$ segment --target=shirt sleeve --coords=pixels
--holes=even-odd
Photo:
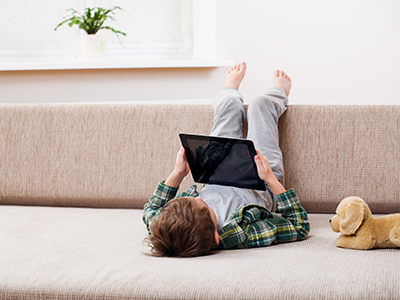
[[[164,181],[161,181],[158,185],[153,195],[149,200],[144,206],[144,210],[143,214],[142,219],[146,226],[148,231],[152,222],[156,219],[162,207],[169,201],[174,198],[179,188],[173,188],[166,185]]]
[[[310,225],[308,220],[308,216],[305,210],[301,205],[299,199],[292,188],[284,193],[275,197],[276,202],[278,207],[276,212],[281,213],[280,223],[279,221],[276,225],[277,229],[277,242],[286,242],[304,239],[308,234],[310,230]]]
[[[258,205],[248,205],[235,211],[221,230],[220,235],[220,244],[218,248],[222,249],[237,248],[247,248],[267,246],[276,243],[289,242],[303,239],[307,236],[310,229],[308,219],[307,213],[301,205],[293,189],[291,189],[282,194],[274,197],[277,203],[279,216]]]
[[[165,185],[165,181],[161,181],[158,185],[153,195],[149,200],[144,206],[144,210],[143,214],[142,219],[145,224],[148,231],[150,234],[150,226],[153,221],[157,219],[161,209],[165,204],[175,197],[178,191],[178,188],[175,188]],[[176,197],[186,197],[184,196],[196,197],[198,196],[197,187],[196,185],[192,185],[187,192],[182,192]]]
[[[308,216],[305,210],[301,205],[299,200],[294,190],[290,189],[284,193],[274,197],[277,204],[277,212],[281,214],[281,218],[277,219],[277,222],[275,223],[275,227],[277,231],[277,242],[289,242],[304,239],[308,234],[310,230],[310,225],[308,220]]]

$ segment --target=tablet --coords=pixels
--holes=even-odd
[[[189,134],[179,134],[193,178],[196,183],[213,184],[217,184],[257,190],[266,190],[266,184],[258,175],[257,168],[254,159],[256,152],[253,142],[249,140],[212,136]]]

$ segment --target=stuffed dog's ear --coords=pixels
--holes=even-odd
[[[346,208],[345,213],[345,217],[341,220],[340,225],[341,233],[345,235],[351,235],[355,233],[362,223],[364,218],[364,204],[363,200],[356,198],[352,198],[354,199],[348,199],[350,200]]]

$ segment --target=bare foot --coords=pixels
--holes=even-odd
[[[278,88],[282,90],[288,98],[290,92],[292,81],[290,77],[283,71],[276,70],[273,74],[273,86]]]
[[[241,83],[244,77],[247,68],[246,64],[243,62],[238,64],[237,64],[230,68],[226,75],[225,87],[232,87],[238,90]]]

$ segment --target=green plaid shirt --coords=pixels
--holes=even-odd
[[[290,242],[303,239],[307,236],[310,229],[307,213],[301,205],[293,189],[291,189],[280,195],[274,197],[277,204],[277,211],[281,216],[271,212],[262,206],[252,204],[236,209],[226,221],[219,233],[220,237],[219,244],[214,247],[214,249],[230,249],[259,247],[266,246],[277,243]],[[161,209],[165,204],[176,196],[178,188],[172,188],[160,182],[148,203],[144,205],[143,221],[146,225],[149,232],[151,224],[157,217]],[[177,197],[183,197],[185,196],[194,197],[198,196],[197,188],[194,184],[187,192],[180,193]]]

